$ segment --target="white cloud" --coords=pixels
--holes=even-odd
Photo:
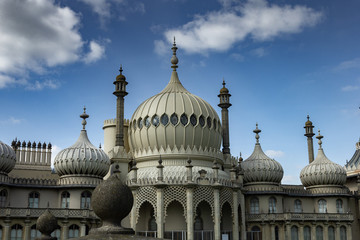
[[[285,154],[285,153],[279,150],[268,150],[264,152],[266,153],[265,154],[271,158],[279,158],[284,156]]]
[[[339,70],[337,71],[351,69],[356,68],[360,68],[360,58],[356,58],[354,59],[342,62],[337,66],[336,65],[335,70]]]
[[[232,56],[230,57],[236,60],[236,61],[240,62],[244,61],[244,56],[238,53],[233,53],[229,56]]]
[[[200,53],[204,54],[208,51],[226,51],[235,44],[244,40],[249,37],[256,41],[265,41],[270,40],[283,34],[297,33],[302,31],[306,27],[316,25],[321,19],[323,14],[307,7],[298,5],[294,6],[287,5],[281,6],[274,4],[270,4],[263,0],[249,0],[243,4],[233,1],[222,1],[224,8],[218,11],[210,12],[204,15],[196,15],[193,20],[177,28],[169,29],[164,33],[165,41],[171,42],[174,35],[178,40],[178,45],[186,51],[190,53]],[[233,6],[230,9],[229,4]]]
[[[32,83],[27,80],[29,73],[46,74],[49,68],[80,61],[86,53],[84,53],[84,41],[78,30],[80,23],[80,17],[68,7],[62,7],[53,0],[29,0],[25,1],[13,0],[5,0],[0,2],[0,88],[4,88],[13,85],[20,85],[28,89],[33,89],[56,88],[53,81],[36,82]]]
[[[359,88],[359,86],[352,85],[348,85],[341,88],[341,90],[345,92],[354,91],[358,90]]]
[[[267,53],[265,49],[261,47],[259,48],[257,48],[252,51],[252,53],[256,56],[260,58],[266,55]]]
[[[42,90],[46,88],[49,89],[56,89],[60,87],[60,83],[58,81],[54,80],[47,80],[40,82],[41,81],[36,81],[33,83],[27,82],[26,85],[26,89],[29,90],[34,90],[34,91],[38,90]]]
[[[18,119],[14,117],[10,116],[12,117],[9,117],[8,119],[0,121],[0,124],[19,124],[24,121],[22,119]]]
[[[91,41],[89,46],[90,48],[90,52],[83,58],[84,62],[88,64],[91,63],[92,63],[104,57],[105,53],[105,47],[94,41]]]
[[[51,160],[51,166],[53,169],[54,165],[54,161],[56,156],[62,149],[62,148],[56,145],[52,145],[52,149]]]
[[[164,41],[160,40],[155,40],[154,43],[155,47],[154,51],[159,55],[163,55],[168,52],[168,46]]]

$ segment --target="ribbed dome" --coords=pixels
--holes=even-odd
[[[169,83],[161,92],[143,102],[136,110],[133,115],[130,122],[129,134],[131,150],[136,153],[149,150],[156,151],[164,149],[195,149],[219,151],[221,143],[221,125],[220,120],[216,112],[211,105],[199,97],[192,94],[184,88],[179,79],[176,70],[177,57],[172,57],[173,71]]]
[[[14,168],[16,161],[16,156],[14,150],[8,145],[0,141],[0,174],[4,174],[6,175]]]
[[[55,169],[59,176],[72,176],[77,175],[90,177],[103,178],[109,170],[110,162],[109,158],[105,152],[101,149],[96,148],[89,140],[85,128],[86,121],[85,120],[88,116],[85,112],[80,116],[84,118],[83,123],[85,129],[82,130],[78,139],[73,145],[59,152],[55,158],[54,165]]]
[[[249,183],[256,183],[260,182],[267,183],[280,183],[282,179],[283,175],[283,169],[280,163],[275,160],[268,157],[263,151],[260,145],[259,141],[259,137],[258,133],[261,132],[256,124],[256,128],[254,131],[256,134],[257,143],[256,144],[253,152],[250,157],[241,163],[241,166],[244,172],[244,184]]]
[[[302,184],[306,187],[318,186],[323,185],[339,185],[341,186],[345,184],[346,180],[346,173],[345,169],[341,166],[329,160],[324,153],[324,152],[320,144],[320,147],[316,159],[311,163],[302,169],[301,174],[300,172],[300,177]]]

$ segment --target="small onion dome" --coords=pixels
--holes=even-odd
[[[105,152],[101,149],[96,148],[89,140],[85,128],[87,115],[84,107],[84,113],[80,116],[84,119],[82,122],[83,128],[77,141],[71,146],[59,152],[55,158],[54,165],[55,169],[59,176],[70,175],[84,175],[93,177],[102,178],[106,175],[109,169],[110,163],[109,158]]]
[[[228,94],[229,92],[229,91],[225,86],[226,82],[225,84],[225,80],[223,80],[223,86],[220,90],[220,94]]]
[[[123,70],[121,65],[120,67],[120,71],[119,69],[120,74],[118,76],[117,74],[116,81],[125,81],[126,79],[126,77],[122,74]]]
[[[283,175],[283,169],[280,163],[273,159],[272,159],[265,154],[262,149],[259,142],[259,134],[262,130],[258,129],[258,124],[256,124],[256,128],[253,133],[256,133],[256,142],[254,150],[250,157],[241,163],[241,166],[244,172],[244,184],[249,183],[260,183],[258,182],[267,183],[275,183],[277,184],[281,182]]]
[[[6,175],[14,168],[16,161],[16,155],[13,149],[8,145],[0,141],[0,174],[4,174]]]
[[[345,169],[341,166],[329,160],[324,153],[321,145],[323,136],[321,136],[319,130],[319,135],[315,138],[319,138],[319,148],[318,153],[315,160],[311,163],[303,168],[300,174],[300,178],[302,183],[305,187],[312,187],[324,185],[336,185],[341,186],[345,184],[346,180],[346,173]]]
[[[307,121],[305,123],[305,127],[311,127],[313,123],[309,120],[309,114],[307,117]]]

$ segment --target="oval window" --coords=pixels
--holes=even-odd
[[[188,122],[188,118],[186,114],[185,113],[181,115],[180,120],[182,124],[182,125],[186,126]]]
[[[204,127],[205,123],[205,120],[203,116],[201,115],[199,118],[199,124],[202,126],[200,127]]]
[[[150,126],[150,120],[148,116],[146,118],[145,116],[144,122],[146,127],[149,128]]]
[[[138,123],[138,128],[141,129],[143,127],[143,123],[142,118],[139,118]]]
[[[156,115],[154,115],[152,119],[152,123],[156,128],[159,124],[159,117]]]
[[[195,115],[193,113],[190,117],[190,121],[193,126],[195,126],[197,123],[197,119]]]
[[[212,128],[211,127],[212,122],[210,117],[208,117],[207,120],[207,124],[208,128]]]
[[[173,125],[176,125],[178,122],[178,117],[176,113],[173,113],[171,116],[170,120]]]
[[[160,119],[162,124],[165,126],[168,124],[169,120],[169,118],[167,114],[163,114],[161,117],[161,119]]]

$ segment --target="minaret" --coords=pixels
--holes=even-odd
[[[125,77],[122,73],[123,69],[122,70],[122,66],[120,66],[120,73],[116,78],[116,79],[113,83],[115,86],[115,90],[113,93],[116,97],[117,95],[116,116],[116,137],[115,146],[124,146],[124,97],[128,94],[126,91],[126,86],[128,83]]]
[[[217,96],[220,98],[220,102],[218,105],[222,110],[221,109],[222,117],[222,128],[223,146],[223,154],[230,154],[229,131],[229,127],[228,108],[232,105],[229,100],[231,95],[230,93],[229,95],[229,91],[225,86],[225,80],[223,80],[223,88],[220,90],[220,94]]]
[[[308,152],[309,159],[309,163],[313,162],[314,160],[313,140],[313,138],[314,134],[315,135],[313,132],[314,125],[313,127],[311,120],[310,122],[309,118],[309,114],[307,117],[307,122],[305,124],[305,132],[304,136],[308,137],[307,138]]]

